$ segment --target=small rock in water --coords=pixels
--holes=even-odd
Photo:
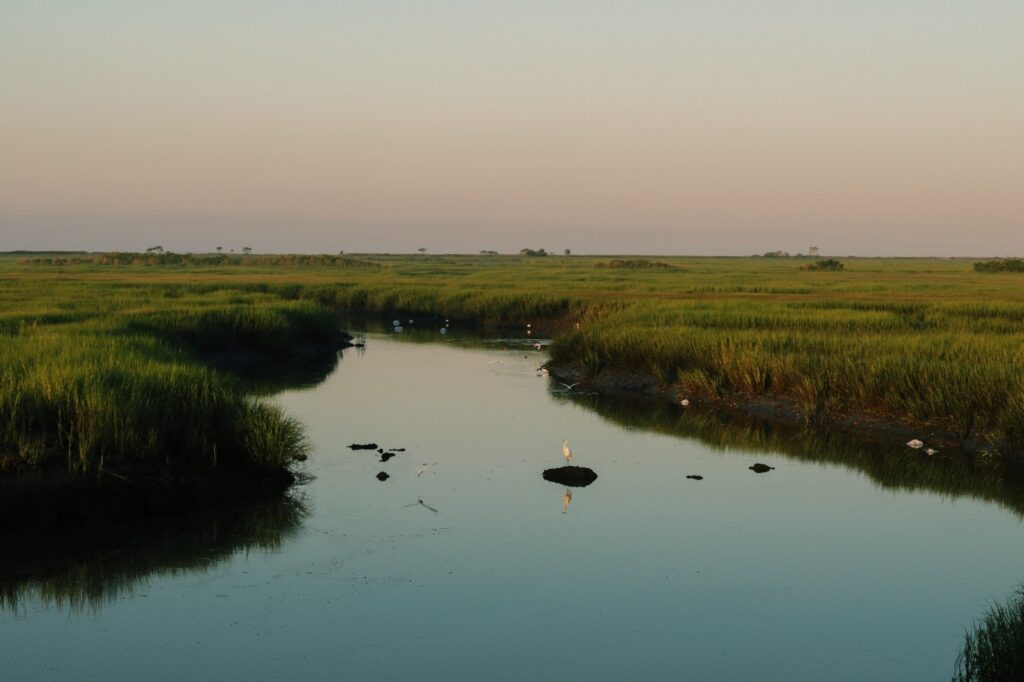
[[[389,477],[389,476],[386,472],[380,471],[376,476],[377,480],[382,481],[386,481]]]
[[[351,450],[377,450],[379,446],[375,443],[371,443],[361,444],[354,443],[348,446]]]
[[[545,470],[541,475],[545,480],[572,487],[584,487],[589,485],[597,479],[597,473],[587,467],[569,466],[564,466],[559,468]]]
[[[392,452],[382,452],[381,455],[380,462],[385,463],[390,459],[396,455]]]
[[[917,439],[912,439],[906,443],[907,446],[916,449],[923,448],[924,444],[921,440]]]
[[[756,463],[748,468],[756,473],[764,473],[774,469],[774,467],[769,466],[762,463]]]
[[[686,478],[689,479],[696,480],[698,481],[703,480],[703,476],[699,475],[687,475]]]

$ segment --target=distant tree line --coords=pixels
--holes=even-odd
[[[668,263],[657,261],[653,261],[646,259],[639,258],[637,259],[616,259],[609,261],[596,263],[595,268],[628,269],[672,269],[675,267]]]
[[[532,257],[545,257],[549,255],[547,251],[543,248],[535,250],[534,249],[524,248],[519,251],[521,256]]]
[[[24,264],[66,266],[81,265],[120,266],[241,266],[299,267],[326,267],[381,268],[379,263],[341,256],[296,254],[278,255],[181,254],[149,250],[145,253],[123,252],[102,253],[84,257],[49,257],[23,258],[20,262]]]

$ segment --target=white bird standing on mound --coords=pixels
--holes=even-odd
[[[572,457],[572,452],[569,446],[566,438],[563,443],[562,453],[567,462],[567,465],[571,465]]]

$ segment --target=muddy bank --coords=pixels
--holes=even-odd
[[[893,445],[902,445],[914,439],[922,440],[927,447],[940,451],[953,451],[990,456],[1024,466],[1024,454],[1011,449],[1006,442],[991,442],[972,434],[966,438],[943,428],[883,416],[852,412],[814,411],[793,399],[773,396],[760,396],[750,399],[739,397],[717,399],[683,394],[678,387],[664,384],[652,375],[626,370],[603,370],[592,376],[571,363],[550,362],[546,366],[551,376],[566,383],[579,383],[584,387],[605,395],[636,396],[665,401],[686,410],[723,409],[784,425],[809,425]]]
[[[242,344],[235,344],[229,347],[201,352],[198,357],[202,362],[218,370],[235,376],[248,383],[261,387],[265,390],[273,390],[283,387],[303,387],[313,385],[325,379],[334,369],[338,362],[338,352],[356,345],[352,336],[346,332],[339,330],[334,337],[326,341],[306,341],[293,344],[283,353],[272,353]]]

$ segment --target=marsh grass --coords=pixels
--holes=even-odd
[[[974,628],[966,633],[963,648],[956,662],[954,682],[1013,682],[1024,679],[1024,591],[1019,589],[1016,595],[1005,604],[994,604]]]
[[[813,418],[844,412],[862,412],[942,428],[966,439],[989,439],[1010,450],[1024,448],[1024,290],[1016,273],[976,273],[972,261],[932,259],[844,259],[844,270],[825,273],[795,269],[790,259],[742,258],[659,258],[672,268],[597,268],[609,257],[393,256],[357,256],[376,267],[305,266],[292,268],[269,264],[120,267],[93,262],[65,267],[0,260],[0,333],[4,337],[2,378],[14,395],[3,398],[4,448],[29,462],[48,449],[25,435],[40,426],[29,413],[61,414],[65,427],[45,429],[48,445],[81,427],[70,415],[99,413],[107,427],[75,438],[93,460],[125,425],[97,396],[154,391],[153,386],[132,388],[137,373],[163,376],[173,388],[175,380],[216,405],[213,384],[234,393],[221,377],[207,377],[199,361],[202,351],[243,343],[274,355],[298,338],[327,334],[333,321],[325,310],[387,319],[411,317],[525,329],[526,323],[554,322],[560,331],[551,349],[554,361],[576,364],[589,374],[616,368],[650,375],[691,395],[729,402],[765,395],[784,396],[799,402]],[[223,442],[202,415],[181,415],[206,424],[195,447],[209,458],[226,456]],[[167,435],[144,419],[138,434],[116,438],[160,441]],[[59,391],[42,387],[79,382],[84,389],[56,401]],[[167,391],[181,397],[185,387]]]

